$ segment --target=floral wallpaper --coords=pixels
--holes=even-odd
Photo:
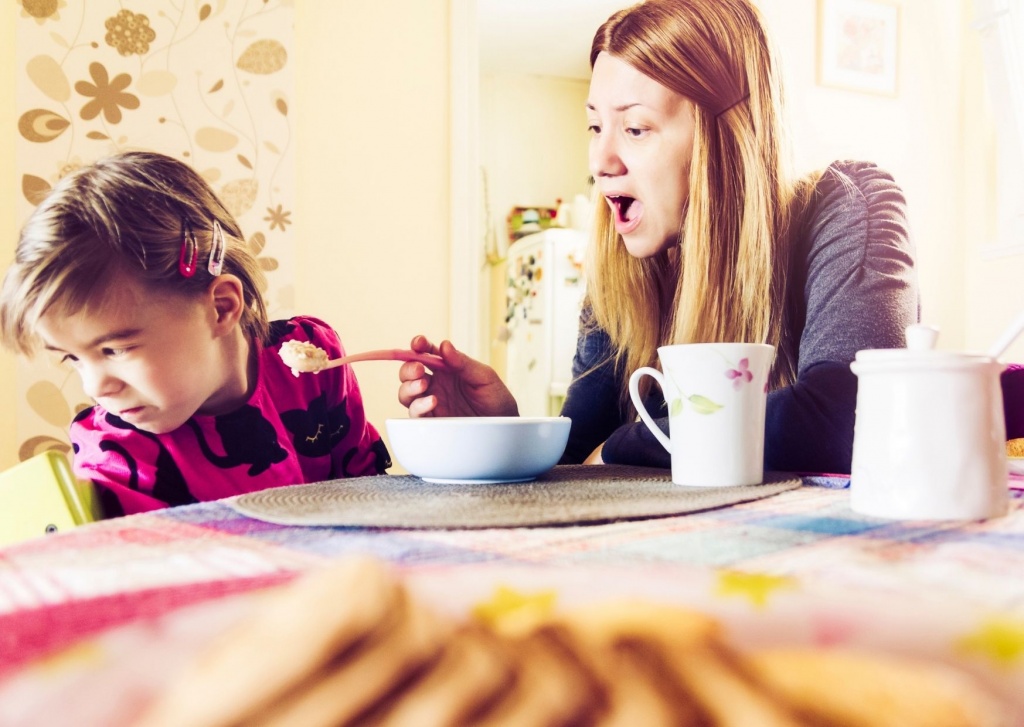
[[[289,116],[293,85],[292,67],[294,0],[16,0],[5,7],[3,22],[16,22],[16,58],[17,148],[14,173],[19,177],[18,218],[23,220],[58,179],[79,166],[118,150],[146,148],[162,152],[192,164],[220,195],[240,223],[268,278],[267,301],[272,317],[290,316],[294,291],[291,254],[294,195],[293,123]],[[89,405],[74,373],[41,356],[20,365],[18,380],[19,403],[17,428],[20,460],[50,448],[68,452],[67,428],[75,412]]]

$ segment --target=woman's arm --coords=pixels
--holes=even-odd
[[[806,235],[793,247],[793,284],[803,284],[803,326],[799,337],[798,378],[794,385],[769,393],[766,427],[766,468],[787,471],[850,472],[857,384],[849,366],[859,350],[905,346],[905,327],[918,319],[918,286],[903,194],[890,175],[871,163],[847,162],[830,165],[819,181],[806,218]]]
[[[573,360],[572,377],[561,414],[572,420],[568,443],[561,464],[575,464],[583,462],[626,420],[621,407],[623,381],[616,371],[613,348],[607,333],[593,325],[589,308],[585,308],[581,315],[576,353]]]

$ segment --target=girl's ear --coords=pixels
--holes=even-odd
[[[240,321],[244,308],[244,295],[241,281],[236,276],[229,274],[223,274],[216,277],[211,283],[208,290],[208,297],[212,305],[212,311],[215,315],[214,324],[216,330],[226,333],[233,329]]]

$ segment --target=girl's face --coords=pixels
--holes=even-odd
[[[635,257],[646,258],[677,244],[689,190],[688,177],[693,148],[694,106],[690,100],[655,81],[618,58],[602,51],[595,62],[587,105],[590,139],[589,166],[598,190],[609,206],[616,230],[621,236],[629,253]]]
[[[139,429],[157,434],[173,431],[196,413],[217,414],[231,410],[244,401],[246,393],[246,372],[231,366],[225,352],[225,332],[212,295],[192,298],[148,291],[140,284],[122,279],[102,309],[81,310],[67,318],[48,313],[41,318],[38,329],[46,348],[62,356],[79,373],[85,391],[97,404]]]

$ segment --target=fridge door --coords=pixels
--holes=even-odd
[[[552,228],[540,233],[522,238],[509,248],[509,332],[506,382],[518,402],[520,413],[525,416],[549,416],[558,414],[571,376],[571,364],[575,351],[580,308],[584,292],[583,258],[587,237],[586,232],[570,229]]]

